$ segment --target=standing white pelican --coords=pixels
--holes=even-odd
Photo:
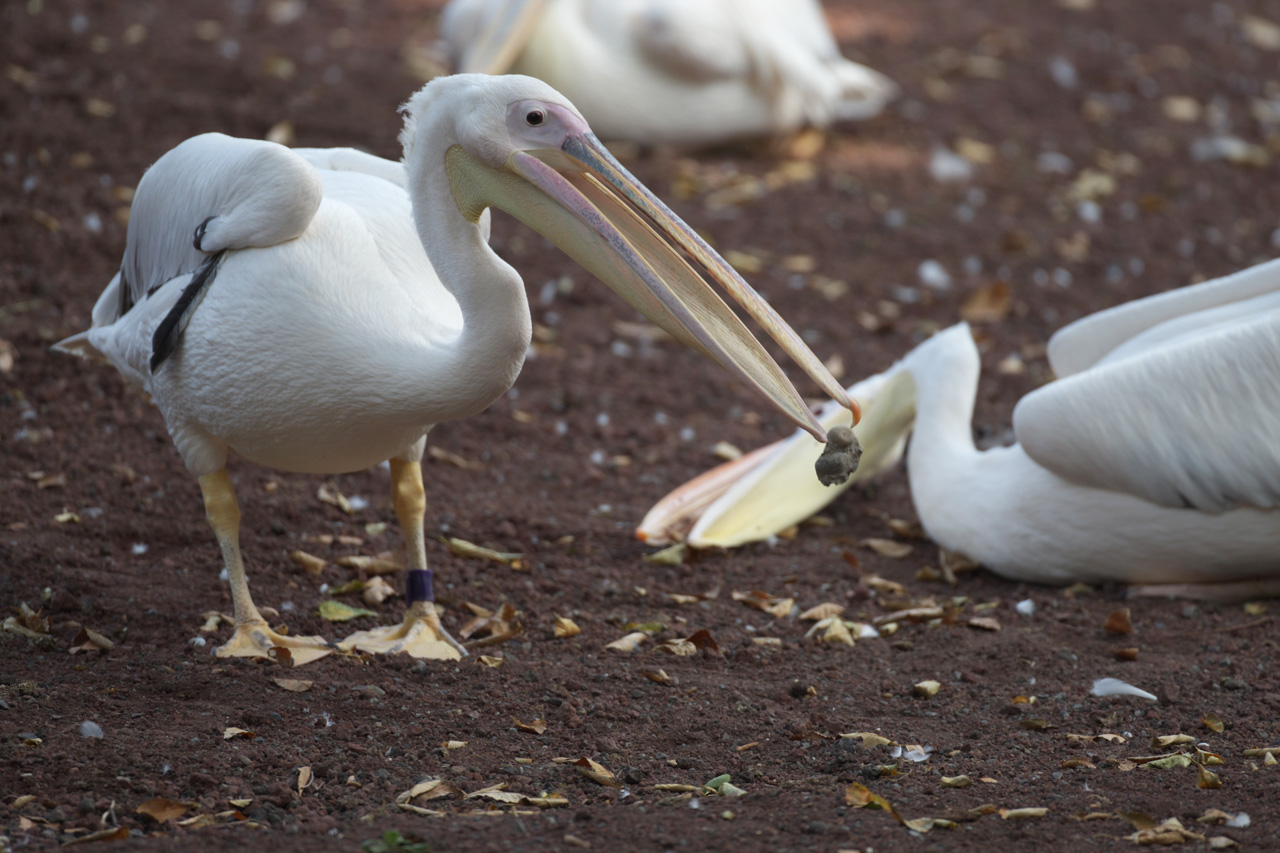
[[[837,120],[864,119],[878,114],[898,89],[881,73],[842,58],[818,0],[452,0],[441,17],[441,41],[456,70],[486,73],[514,72],[542,78],[572,99],[602,138],[703,146],[742,138],[787,135],[806,125],[824,127]]]
[[[341,645],[369,651],[458,658],[465,651],[439,625],[424,547],[424,493],[420,463],[431,425],[479,413],[513,384],[531,340],[531,318],[521,278],[488,247],[487,207],[501,207],[545,235],[676,338],[716,360],[820,439],[825,433],[767,352],[680,253],[681,249],[736,298],[829,393],[843,393],[812,352],[729,266],[609,155],[571,104],[543,82],[524,77],[461,75],[432,81],[406,104],[402,165],[348,149],[292,151],[276,144],[210,134],[189,139],[159,159],[138,184],[122,267],[94,307],[92,328],[58,344],[62,350],[103,356],[152,395],[188,468],[196,477],[232,583],[236,631],[218,655],[270,656],[283,646],[297,665],[333,650],[322,638],[284,636],[270,630],[252,603],[238,543],[239,509],[224,465],[230,451],[262,465],[298,472],[347,473],[390,460],[394,505],[407,540],[409,610],[402,625],[358,633]]]
[[[1060,379],[1023,397],[1013,415],[1017,445],[979,452],[972,441],[971,422],[980,373],[979,355],[966,323],[953,327],[923,343],[877,381],[865,403],[867,415],[859,429],[868,457],[892,451],[906,429],[874,442],[865,432],[882,405],[901,410],[902,387],[888,387],[888,379],[908,374],[914,381],[914,431],[907,456],[912,497],[924,528],[937,544],[966,554],[1007,578],[1049,583],[1113,581],[1146,584],[1216,583],[1280,578],[1280,261],[1271,261],[1229,277],[1149,297],[1091,315],[1060,330],[1049,342],[1049,362]],[[823,489],[794,481],[794,466],[778,451],[755,468],[752,486],[728,493],[700,520],[689,540],[694,544],[731,544],[735,532],[757,530],[762,513],[751,508],[752,496],[769,493],[774,504],[813,500]],[[661,533],[671,513],[660,513],[642,533]]]

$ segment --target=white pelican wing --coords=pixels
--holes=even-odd
[[[394,185],[407,190],[407,173],[402,162],[389,160],[352,148],[295,148],[290,150],[319,170],[356,172],[383,179]]]
[[[1025,396],[1014,411],[1014,428],[1019,442],[1033,461],[1077,484],[1131,494],[1167,507],[1191,507],[1216,514],[1242,505],[1264,508],[1280,507],[1280,310],[1264,308],[1276,297],[1264,295],[1248,301],[1261,308],[1210,324],[1196,335],[1185,329],[1152,346],[1060,380]],[[1229,305],[1197,316],[1201,319],[1232,312]],[[1275,263],[1261,267],[1277,274]]]
[[[170,279],[197,271],[213,254],[229,249],[270,246],[298,236],[306,229],[320,204],[323,189],[313,167],[283,146],[265,141],[237,139],[213,132],[189,139],[165,154],[145,173],[139,184],[131,213],[122,268],[126,304],[121,305],[121,314]]]
[[[1049,343],[1048,354],[1051,367],[1060,378],[1086,370],[1105,358],[1113,358],[1122,354],[1114,351],[1123,346],[1129,352],[1135,344],[1143,346],[1157,342],[1161,333],[1182,334],[1189,327],[1170,323],[1183,317],[1193,324],[1200,322],[1195,316],[1207,310],[1240,303],[1265,294],[1280,294],[1280,260],[1274,260],[1225,277],[1192,286],[1180,288],[1130,302],[1090,315],[1072,323],[1055,333]]]

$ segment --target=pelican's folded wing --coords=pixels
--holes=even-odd
[[[233,138],[215,132],[190,138],[160,157],[140,179],[131,210],[123,262],[120,315],[171,279],[197,272],[215,254],[230,249],[271,246],[298,236],[307,228],[320,204],[323,188],[314,168],[287,148],[271,142]]]
[[[1219,512],[1241,506],[1280,507],[1280,311],[1273,310],[1218,323],[1199,335],[1184,334],[1164,343],[1052,383],[1023,398],[1014,411],[1014,429],[1023,448],[1040,465],[1075,483],[1134,495],[1161,505]]]
[[[1194,325],[1194,316],[1209,309],[1222,308],[1268,294],[1280,294],[1280,260],[1274,260],[1225,277],[1139,299],[1087,316],[1059,330],[1050,340],[1048,354],[1051,367],[1060,378],[1088,369],[1103,359],[1110,360],[1144,346],[1155,344],[1165,335],[1180,334],[1186,326],[1170,323],[1185,317]]]
[[[291,151],[319,170],[358,172],[383,179],[407,191],[407,173],[402,162],[385,159],[356,149],[348,148],[295,148]]]
[[[149,368],[153,374],[177,347],[188,322],[214,278],[226,250],[271,246],[297,237],[307,229],[322,201],[323,185],[314,167],[280,144],[210,133],[190,138],[164,154],[140,179],[131,210],[115,306],[95,308],[94,321],[113,322],[167,283],[184,276],[191,276],[172,308],[155,329]]]
[[[629,19],[621,23],[640,52],[656,72],[693,83],[749,77],[756,58],[752,55],[751,26],[768,26],[766,21],[749,21],[736,0],[650,0]],[[598,26],[598,35],[605,39],[604,27]]]

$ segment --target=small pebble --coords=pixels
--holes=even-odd
[[[80,732],[83,737],[100,739],[104,739],[104,733],[102,729],[96,722],[88,721],[83,721],[80,727]]]
[[[930,259],[922,262],[918,268],[918,275],[920,282],[926,286],[936,290],[946,290],[950,288],[952,281],[951,275],[941,263],[935,260]]]
[[[827,486],[840,485],[847,481],[856,470],[863,450],[852,429],[846,426],[838,426],[827,431],[827,444],[815,464],[815,470],[820,482]]]

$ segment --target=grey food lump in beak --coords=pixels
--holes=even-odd
[[[827,443],[822,453],[814,465],[819,481],[826,486],[840,485],[847,481],[857,469],[862,453],[862,448],[852,428],[845,426],[837,426],[827,431]]]

